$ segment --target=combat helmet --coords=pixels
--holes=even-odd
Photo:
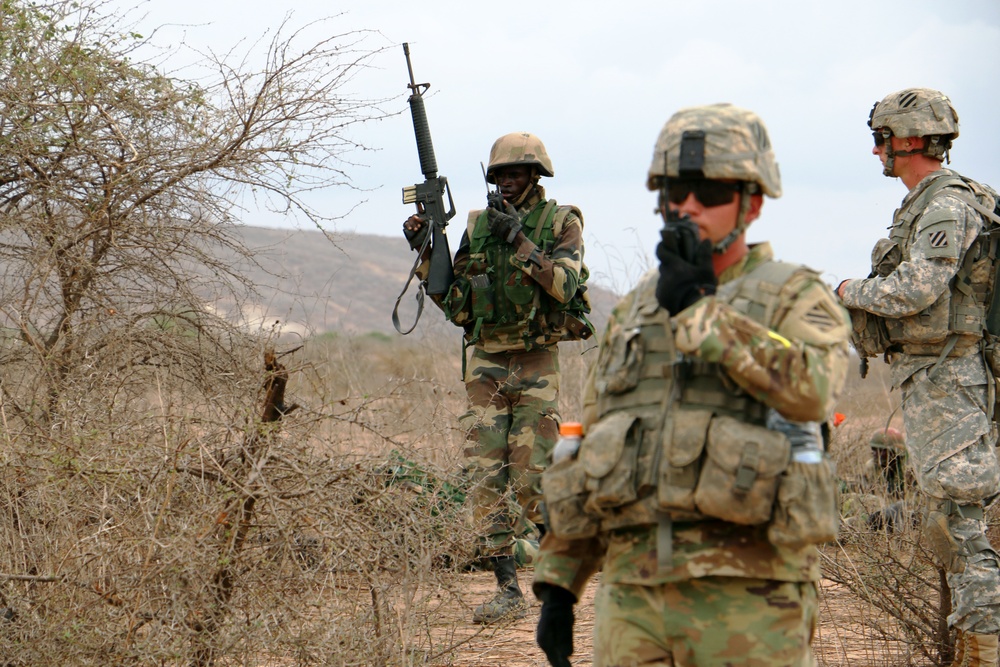
[[[766,126],[754,112],[727,103],[681,109],[667,121],[657,140],[647,182],[647,188],[654,191],[662,187],[664,178],[676,178],[689,175],[712,179],[733,179],[757,184],[763,193],[773,198],[781,197],[780,172],[774,156]],[[699,157],[686,150],[685,161],[681,159],[682,143],[700,153],[700,170],[697,164]],[[703,136],[702,149],[698,149],[699,135]],[[698,171],[699,173],[682,173],[682,161],[685,172]]]
[[[654,191],[659,190],[664,198],[667,180],[680,178],[733,179],[746,184],[742,190],[739,216],[734,230],[724,239],[714,245],[714,252],[722,253],[747,228],[746,215],[749,209],[750,195],[760,192],[772,198],[778,198],[782,194],[780,173],[765,124],[756,113],[730,104],[715,104],[681,109],[674,114],[663,127],[656,142],[647,180],[647,188]]]
[[[904,442],[904,438],[901,432],[897,428],[889,427],[884,429],[880,429],[873,434],[869,440],[869,444],[872,449],[882,449],[894,451],[900,453],[905,452]]]
[[[487,173],[487,181],[492,184],[496,183],[494,171],[502,167],[518,165],[531,165],[535,167],[539,175],[553,178],[554,174],[552,163],[542,142],[537,136],[527,132],[514,132],[502,136],[495,141],[490,151]]]
[[[949,98],[941,92],[926,88],[911,88],[892,93],[873,105],[868,120],[868,126],[875,132],[880,132],[886,141],[886,159],[885,175],[893,176],[894,157],[921,153],[938,160],[948,160],[952,141],[959,136],[959,117]],[[901,138],[914,137],[927,137],[924,148],[912,151],[895,151],[889,139],[892,135]]]

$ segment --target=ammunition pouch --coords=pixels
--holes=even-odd
[[[850,309],[852,328],[851,343],[861,359],[883,355],[890,348],[891,343],[884,318],[859,309]],[[871,272],[868,277],[887,277],[897,268],[902,259],[901,247],[897,242],[883,237],[877,241],[871,253]]]
[[[780,475],[789,464],[791,449],[788,439],[781,433],[727,417],[715,417],[708,430],[703,466],[694,495],[695,506],[707,516],[743,525],[759,525],[769,521],[778,489]]]
[[[886,326],[885,320],[881,317],[859,309],[849,309],[852,325],[851,343],[861,359],[882,355],[889,350],[892,345]]]
[[[565,540],[591,537],[602,531],[647,523],[660,511],[676,521],[720,520],[743,525],[768,525],[768,538],[776,545],[798,548],[835,539],[839,520],[836,480],[832,465],[824,459],[820,464],[791,462],[791,444],[782,433],[709,411],[680,409],[675,413],[670,438],[660,438],[658,432],[643,430],[641,418],[624,412],[613,413],[596,423],[584,439],[576,458],[555,463],[543,475],[542,484],[551,531]]]
[[[452,284],[446,294],[442,304],[445,315],[448,320],[460,326],[464,325],[462,314],[468,315],[467,311],[469,303],[469,299],[471,291],[469,280],[464,277],[458,277]]]
[[[902,260],[902,250],[898,243],[886,238],[882,238],[877,241],[871,253],[871,264],[872,276],[887,277],[898,267]]]
[[[482,273],[469,276],[468,281],[470,286],[471,296],[472,315],[474,319],[478,319],[482,318],[487,319],[491,317],[495,307],[495,302],[493,296],[493,291],[489,277],[487,273]]]
[[[548,467],[542,475],[542,483],[547,529],[559,537],[565,539],[579,539],[592,537],[597,534],[601,521],[584,510],[585,495],[588,478],[584,467],[577,459],[566,459]]]
[[[838,484],[833,463],[824,457],[819,463],[808,463],[792,461],[782,474],[772,520],[768,528],[768,539],[772,544],[792,548],[801,548],[807,545],[829,542],[836,539],[840,521]]]

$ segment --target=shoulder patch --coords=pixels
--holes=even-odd
[[[789,309],[775,329],[778,333],[792,340],[800,340],[808,344],[831,345],[846,342],[849,338],[851,329],[849,316],[828,287],[819,280],[810,280],[805,284],[799,284]]]
[[[949,246],[948,238],[948,234],[947,230],[937,230],[928,234],[928,240],[931,247],[936,248],[945,248]]]
[[[946,208],[930,211],[918,220],[919,230],[919,236],[917,242],[921,252],[926,258],[957,258],[961,255],[962,251],[958,220],[954,212]]]
[[[825,303],[815,303],[808,311],[803,314],[803,318],[808,324],[825,333],[833,331],[842,324],[841,319],[835,314],[830,312]]]

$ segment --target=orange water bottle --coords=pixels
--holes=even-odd
[[[555,464],[567,459],[575,456],[581,444],[583,431],[582,424],[577,422],[563,422],[560,426],[560,437],[552,451],[552,463]]]

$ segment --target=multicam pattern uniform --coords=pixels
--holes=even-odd
[[[465,452],[476,521],[490,525],[482,549],[483,555],[498,556],[511,555],[515,536],[524,533],[523,519],[540,522],[536,500],[540,493],[540,476],[557,439],[560,420],[558,412],[559,368],[557,342],[573,337],[564,327],[546,326],[533,338],[526,340],[522,331],[496,330],[485,324],[480,329],[464,376],[471,409],[459,419],[469,435]],[[581,217],[571,212],[554,231],[555,241],[550,249],[538,249],[529,238],[515,249],[509,264],[533,280],[551,299],[564,304],[575,296],[580,286],[584,252]],[[466,339],[472,341],[475,322],[469,299],[461,292],[468,289],[471,238],[481,211],[472,211],[454,260],[456,280],[447,300],[439,296],[432,297],[456,325],[464,327]],[[545,198],[544,187],[535,185],[535,191],[517,209],[522,223]],[[525,512],[520,519],[511,516],[505,498],[511,488]],[[426,261],[417,272],[422,279],[428,274]],[[453,311],[451,303],[464,303]]]
[[[657,525],[603,532],[593,539],[565,540],[548,533],[542,542],[533,583],[558,585],[580,597],[587,581],[603,565],[602,585],[596,597],[594,667],[634,665],[814,665],[809,644],[817,619],[818,551],[812,546],[796,549],[778,547],[767,541],[765,526],[741,526],[719,520],[672,524],[672,558],[669,567],[658,566]],[[780,291],[778,307],[770,322],[759,323],[713,297],[704,298],[674,318],[677,351],[723,366],[728,376],[754,398],[798,421],[823,420],[828,416],[844,382],[848,365],[847,318],[828,287],[811,271],[796,271]],[[601,357],[628,333],[626,315],[637,308],[648,313],[657,308],[655,293],[657,273],[653,270],[616,306],[601,344]],[[723,285],[773,258],[768,244],[754,245],[745,259],[719,277]],[[583,422],[587,428],[597,420],[597,366],[588,381]]]
[[[902,392],[907,451],[921,491],[934,501],[951,501],[960,505],[977,507],[1000,491],[1000,473],[995,446],[996,437],[987,413],[987,368],[980,351],[982,333],[950,334],[949,315],[955,295],[950,287],[964,256],[982,229],[982,216],[956,196],[952,186],[939,190],[921,210],[923,195],[936,179],[955,174],[944,168],[926,177],[906,195],[894,218],[894,231],[907,213],[918,216],[900,243],[901,261],[889,275],[847,282],[842,292],[843,303],[851,310],[861,310],[884,318],[889,340],[899,351],[890,355],[893,382]],[[1000,629],[1000,559],[985,539],[985,523],[979,518],[934,514],[954,542],[937,552],[950,570],[948,578],[954,600],[949,625],[968,632],[995,635]],[[950,355],[930,374],[951,335],[958,340]]]

